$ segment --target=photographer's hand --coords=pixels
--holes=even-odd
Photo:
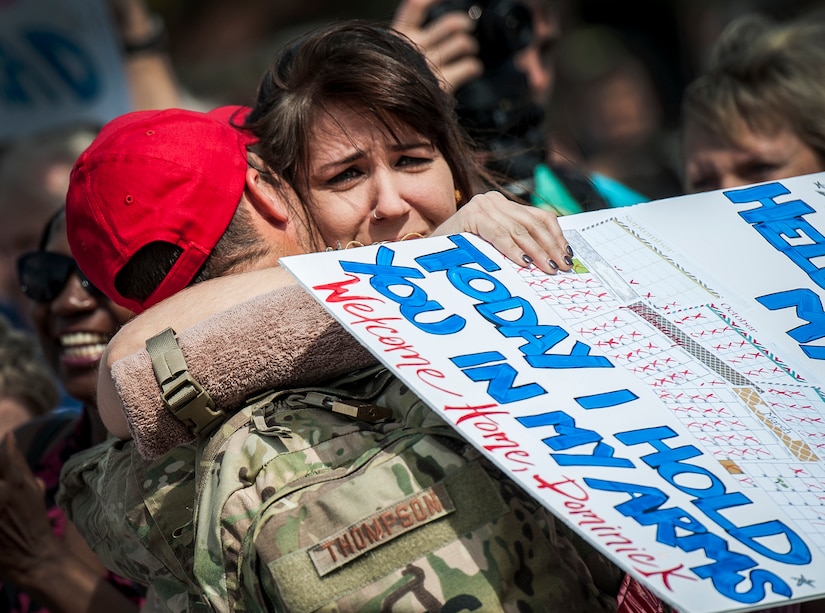
[[[473,34],[474,22],[464,11],[448,11],[429,23],[425,23],[430,9],[444,0],[401,0],[390,26],[411,39],[422,51],[439,77],[445,90],[452,93],[466,83],[480,76],[483,71],[483,66],[477,55],[478,51],[478,43]]]

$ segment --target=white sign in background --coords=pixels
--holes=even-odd
[[[40,131],[79,123],[85,125],[99,125],[131,109],[123,69],[122,54],[106,4],[101,0],[12,0],[0,3],[0,142]]]
[[[282,262],[329,311],[463,435],[545,505],[623,568],[683,613],[746,611],[825,596],[825,401],[823,397],[825,297],[817,267],[825,240],[816,228],[825,228],[825,195],[820,193],[823,174],[748,189],[710,193],[560,219],[576,252],[576,271],[552,276],[513,265],[476,236],[460,235],[285,258]]]

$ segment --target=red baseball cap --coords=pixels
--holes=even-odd
[[[250,134],[233,126],[241,126],[250,108],[232,106],[218,108],[206,113],[180,109],[130,112],[105,124],[93,142],[80,156],[72,170],[66,203],[66,220],[70,248],[80,268],[91,282],[116,303],[138,313],[189,285],[225,231],[237,209],[244,191],[247,166],[246,146],[255,140]],[[183,251],[165,278],[147,299],[139,301],[123,297],[115,287],[115,279],[125,264],[143,247],[153,242],[165,242],[178,246]]]

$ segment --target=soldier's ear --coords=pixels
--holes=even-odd
[[[246,188],[245,192],[248,200],[259,214],[266,219],[282,224],[286,223],[289,217],[289,208],[283,194],[278,188],[279,177],[265,176],[256,168],[250,166],[246,172]]]

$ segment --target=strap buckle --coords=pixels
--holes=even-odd
[[[179,419],[191,427],[195,436],[208,435],[226,418],[223,409],[215,409],[214,401],[198,382],[194,379],[189,371],[185,370],[176,374],[172,379],[168,379],[161,383],[162,397],[165,405]]]
[[[180,420],[190,427],[196,436],[206,436],[215,430],[225,418],[225,412],[220,408],[216,408],[213,400],[200,384],[190,373],[174,332],[170,327],[146,341],[146,347],[149,353],[157,380],[161,388],[164,405]]]
[[[304,395],[303,402],[310,406],[326,409],[338,414],[345,415],[352,418],[373,423],[387,418],[392,415],[392,411],[388,408],[380,407],[358,399],[342,398],[316,391],[309,391]]]

